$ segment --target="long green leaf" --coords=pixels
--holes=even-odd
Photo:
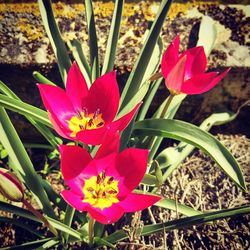
[[[39,222],[41,222],[41,221],[28,211],[26,210],[7,203],[3,202],[0,201],[0,209],[7,212],[10,212],[22,217]],[[46,216],[47,219],[53,227],[63,232],[67,233],[72,236],[78,239],[81,239],[81,233],[80,233],[66,225],[58,221]]]
[[[201,215],[198,215],[194,216],[171,221],[164,223],[160,223],[152,225],[148,225],[143,228],[141,235],[144,236],[163,231],[163,230],[167,231],[171,231],[177,229],[181,229],[187,227],[193,226],[194,225],[201,224],[217,220],[219,220],[240,215],[242,215],[250,213],[250,206],[249,205],[245,206],[236,208],[228,209],[217,211],[205,213]],[[128,237],[127,233],[123,230],[119,230],[105,238],[105,240],[109,242],[114,244],[114,243],[119,241],[124,240]]]
[[[9,247],[1,248],[1,250],[20,250],[22,249],[27,250],[31,250],[38,249],[36,248],[51,240],[51,238],[45,238],[47,239],[38,240],[30,242],[25,243],[20,245]]]
[[[15,225],[25,230],[26,230],[31,233],[40,238],[43,238],[43,235],[38,231],[37,231],[35,227],[24,223],[19,221],[15,218],[0,217],[0,222],[4,222],[9,224],[11,225]]]
[[[162,168],[167,168],[165,172],[164,171],[163,179],[165,180],[169,177],[173,170],[177,168],[182,161],[193,151],[195,147],[189,144],[187,144],[183,142],[180,142],[177,147],[173,148],[174,147],[167,148],[162,151],[158,155],[155,159],[161,167]],[[208,131],[213,127],[211,126],[221,125],[231,121],[237,117],[238,113],[233,114],[225,112],[223,113],[213,114],[203,121],[200,127],[203,130]]]
[[[158,13],[148,35],[137,61],[132,71],[129,76],[128,80],[122,93],[120,103],[121,101],[121,109],[125,106],[138,90],[142,82],[143,77],[146,69],[148,65],[150,58],[149,54],[150,55],[151,55],[154,49],[158,39],[163,24],[167,13],[169,9],[172,2],[172,0],[163,0],[158,12]]]
[[[53,134],[47,127],[40,123],[34,120],[28,116],[25,117],[30,121],[30,122],[32,125],[36,127],[38,131],[42,134],[53,147],[53,148],[57,148],[57,147],[59,143],[55,136]],[[0,92],[1,92],[12,98],[19,100],[20,100],[18,96],[1,81],[0,82]]]
[[[186,142],[199,148],[208,154],[225,172],[238,186],[244,190],[246,190],[246,187],[242,173],[239,166],[237,162],[231,154],[217,139],[207,132],[203,131],[198,127],[189,123],[181,121],[169,119],[150,119],[146,120],[137,122],[134,128],[134,135],[138,136],[143,135],[143,136],[148,135],[164,137],[170,138]]]
[[[91,0],[85,0],[85,10],[87,22],[87,24],[89,39],[90,57],[90,61],[92,69],[92,83],[99,75],[99,64],[98,49],[98,45],[97,40],[95,23],[92,2]]]
[[[105,56],[102,71],[102,75],[108,72],[113,70],[115,58],[115,56],[119,34],[120,27],[122,15],[124,0],[116,0],[115,3],[114,13],[113,16],[111,24],[110,29],[109,35],[107,43]]]
[[[38,0],[39,7],[41,15],[42,20],[47,34],[49,38],[50,42],[58,62],[59,69],[63,82],[66,84],[67,73],[69,70],[71,66],[71,62],[64,42],[62,39],[60,32],[55,20],[50,0]]]
[[[74,39],[70,41],[67,44],[72,53],[72,54],[78,65],[81,71],[82,72],[88,86],[89,88],[91,85],[91,70],[86,58],[83,52],[82,46],[80,42],[78,40]]]
[[[52,208],[49,200],[43,188],[40,183],[39,178],[27,153],[19,137],[8,116],[6,112],[3,108],[0,108],[0,140],[2,144],[7,151],[10,158],[14,164],[13,168],[18,176],[23,180],[29,189],[34,193],[36,198],[38,202],[42,204],[42,208],[45,213],[50,216],[55,218],[56,217]]]
[[[34,71],[33,74],[33,76],[39,83],[48,84],[55,86],[56,86],[56,84],[47,78],[39,72],[38,71]]]
[[[202,214],[202,212],[196,210],[188,206],[181,204],[175,202],[177,201],[165,198],[163,199],[162,199],[158,202],[154,204],[156,206],[168,209],[173,211],[177,211],[182,214],[188,216],[192,216],[200,214]]]
[[[48,118],[47,112],[42,110],[38,108],[23,102],[19,100],[14,99],[4,95],[0,94],[0,106],[18,113],[31,118],[49,127],[53,128],[52,124],[51,123]]]

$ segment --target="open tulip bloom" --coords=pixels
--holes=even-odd
[[[48,112],[49,117],[55,129],[62,137],[80,141],[87,144],[96,145],[101,144],[107,136],[122,130],[127,126],[137,110],[140,104],[136,105],[129,113],[119,119],[114,121],[116,115],[118,110],[120,97],[115,71],[110,72],[96,79],[89,90],[85,80],[76,63],[73,64],[68,73],[66,85],[66,91],[56,86],[45,84],[38,84],[40,92],[44,105]]]
[[[120,153],[118,152],[119,146],[119,139],[116,137],[109,142],[102,145],[93,160],[91,156],[85,149],[77,146],[68,146],[60,145],[61,159],[61,169],[65,182],[70,189],[64,190],[61,194],[63,197],[71,206],[80,211],[86,211],[97,221],[103,224],[115,223],[125,212],[135,212],[147,208],[160,200],[160,197],[152,195],[138,194],[132,192],[139,184],[146,172],[148,156],[148,150],[131,148],[127,149]]]
[[[178,94],[182,93],[190,95],[193,94],[200,94],[208,91],[212,88],[218,83],[225,77],[229,70],[228,69],[221,73],[217,72],[211,72],[205,73],[207,62],[205,53],[204,48],[200,46],[189,49],[182,53],[179,52],[180,39],[178,35],[175,39],[169,46],[164,53],[162,58],[161,65],[161,72],[165,80],[165,84],[171,93],[172,94]]]

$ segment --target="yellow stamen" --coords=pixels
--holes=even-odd
[[[102,209],[109,207],[114,203],[120,202],[119,201],[117,197],[119,191],[118,184],[119,181],[113,179],[115,178],[111,176],[106,176],[104,171],[97,176],[93,176],[85,181],[83,189],[84,198],[83,201],[89,203],[91,206]]]
[[[79,112],[79,114],[75,116],[72,116],[70,120],[67,120],[69,128],[72,131],[71,136],[75,137],[78,132],[82,130],[89,130],[98,128],[103,127],[104,123],[104,121],[102,118],[102,114],[99,114],[98,112],[87,114],[84,112]]]

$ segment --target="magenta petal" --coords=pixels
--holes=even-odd
[[[69,127],[65,125],[65,123],[62,124],[61,122],[54,113],[48,113],[48,116],[54,128],[58,134],[65,138],[71,139],[73,138],[69,135],[71,135],[71,131],[67,128]]]
[[[52,117],[56,116],[56,117],[60,122],[63,126],[67,127],[67,122],[66,120],[70,119],[74,114],[75,116],[75,111],[73,106],[70,100],[63,89],[59,88],[60,87],[53,86],[46,84],[38,84],[38,87],[45,107]]]
[[[141,101],[140,103],[139,103],[128,113],[112,123],[111,125],[111,129],[113,133],[118,131],[120,132],[124,130],[128,125],[132,119],[142,103]]]
[[[106,137],[110,129],[110,125],[104,125],[103,127],[95,129],[89,130],[83,130],[77,133],[76,138],[76,140],[80,141],[86,144],[94,145],[98,145],[104,142],[107,137]]]
[[[86,82],[76,62],[74,62],[71,67],[68,73],[67,79],[66,90],[67,95],[70,99],[73,105],[76,110],[79,109],[81,110],[83,108],[86,96],[88,95],[88,87]]]
[[[192,78],[184,82],[181,87],[181,92],[187,94],[199,94],[203,93],[207,91],[213,87],[207,87],[210,86],[214,78],[216,77],[217,73],[218,72],[209,72],[211,73],[206,73],[198,75],[196,75]]]
[[[107,122],[111,122],[114,118],[116,114],[118,109],[120,96],[119,93],[118,85],[116,79],[116,75],[115,71],[112,71],[96,79],[94,83],[92,85],[89,91],[89,95],[87,101],[87,108],[89,113],[92,113],[99,109],[103,116],[104,121]]]
[[[116,204],[112,204],[112,206],[107,208],[105,208],[102,210],[98,208],[89,207],[88,210],[92,218],[93,218],[97,221],[103,224],[110,224],[115,222],[119,220],[122,216],[124,214],[124,210],[120,206]]]
[[[227,75],[230,70],[230,68],[227,69],[223,72],[217,75],[203,90],[203,93],[208,91],[215,86]]]
[[[172,43],[171,43],[164,53],[162,58],[161,65],[161,70],[164,77],[164,78],[168,78],[167,77],[169,73],[176,63],[178,61],[179,51],[180,38],[178,34]]]
[[[115,133],[112,137],[107,138],[100,147],[97,152],[95,156],[95,160],[96,159],[102,158],[112,153],[117,153],[119,152],[120,142],[120,138],[119,133]]]
[[[74,193],[68,190],[64,190],[60,193],[64,200],[70,205],[79,211],[86,211],[87,205],[84,203],[82,201],[83,198],[81,196],[77,195]]]
[[[76,146],[72,146],[60,145],[59,147],[61,155],[61,169],[64,179],[66,180],[75,178],[83,171],[86,176],[90,176],[97,175],[97,172],[95,167],[90,164],[92,160],[92,158],[88,151],[80,147]]]
[[[185,66],[187,57],[185,56],[181,57],[169,73],[166,79],[165,80],[166,87],[170,90],[177,92],[179,92],[181,88],[182,84],[184,80],[185,72]]]
[[[162,198],[158,196],[156,196],[143,194],[139,194],[131,193],[132,194],[128,194],[126,198],[124,200],[120,201],[119,205],[123,208],[125,212],[134,212],[139,211],[151,206],[157,202]]]
[[[128,191],[131,191],[136,188],[142,179],[146,171],[147,167],[148,154],[148,150],[132,148],[129,148],[120,153],[116,158],[115,171],[117,171],[121,178],[123,178],[123,183],[126,187]],[[112,177],[112,167],[110,167],[107,171],[107,175],[111,175]]]
[[[201,46],[197,47],[196,47],[189,49],[182,54],[181,57],[186,56],[187,56],[185,67],[185,80],[187,80],[194,76],[194,75],[201,74],[205,72],[207,63],[206,56],[204,50],[205,49]]]

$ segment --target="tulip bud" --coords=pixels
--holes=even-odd
[[[0,168],[0,193],[5,197],[11,201],[18,202],[22,201],[23,200],[24,192],[22,184],[15,175],[11,172],[3,168]]]

